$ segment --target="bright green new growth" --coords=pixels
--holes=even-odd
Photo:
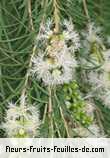
[[[73,116],[74,120],[75,118],[77,122],[78,121],[85,127],[87,127],[92,124],[93,120],[93,117],[89,116],[89,113],[88,115],[86,110],[87,106],[86,104],[88,104],[82,99],[78,89],[79,89],[77,84],[75,81],[69,84],[64,86],[65,99],[66,97],[65,101],[67,105],[68,106],[69,106],[68,108],[71,112]]]

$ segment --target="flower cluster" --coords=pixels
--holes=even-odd
[[[5,123],[2,124],[4,125],[2,125],[4,129],[5,129],[8,136],[9,137],[24,138],[35,137],[37,132],[37,130],[39,126],[39,116],[38,112],[34,106],[29,105],[21,106],[17,106],[16,104],[10,103],[8,109],[6,113]]]
[[[91,71],[88,75],[89,81],[92,85],[93,88],[95,88],[98,95],[96,95],[100,98],[98,99],[101,99],[106,106],[110,108],[110,55],[109,57],[110,52],[109,49],[108,51],[104,51],[103,53],[104,57],[104,62],[102,66],[101,65],[100,69],[93,71]]]
[[[59,34],[62,40],[60,41],[56,41],[56,44],[59,44],[55,46],[59,47],[58,46],[62,43],[65,44],[72,53],[74,53],[74,51],[77,51],[80,47],[80,41],[79,34],[75,31],[74,26],[71,21],[65,20],[60,24],[60,29]],[[54,31],[54,27],[55,27],[53,22],[51,22],[53,21],[49,19],[44,25],[41,30],[40,34],[36,37],[38,38],[36,39],[38,44],[43,44],[44,47],[47,43],[48,45],[48,40],[50,40],[53,36],[55,32]],[[55,38],[54,40],[56,40]]]
[[[101,28],[99,27],[95,27],[94,23],[89,23],[87,29],[87,31],[85,31],[82,33],[84,38],[83,43],[83,45],[85,49],[85,54],[88,55],[88,61],[92,61],[92,64],[93,62],[95,66],[98,65],[99,65],[103,64],[104,60],[103,52],[105,49],[105,47],[103,43],[103,40],[100,35]],[[89,63],[88,63],[89,65],[91,64]],[[87,64],[87,61],[86,62]]]
[[[62,22],[64,23],[59,25],[61,29],[58,34],[54,32],[54,23],[53,25],[52,21],[48,21],[45,25],[37,39],[38,51],[38,55],[35,56],[32,61],[33,63],[32,73],[36,75],[38,79],[42,79],[43,82],[47,85],[55,85],[67,83],[71,81],[74,77],[75,76],[74,74],[77,63],[74,56],[74,52],[79,49],[80,45],[79,38],[78,34],[74,30],[73,26],[70,22],[66,21]]]
[[[88,27],[88,31],[85,33],[83,33],[85,40],[84,38],[83,44],[85,52],[85,57],[86,55],[87,59],[82,57],[81,62],[83,65],[88,67],[89,65],[90,70],[86,71],[87,78],[85,78],[85,82],[86,80],[91,86],[91,92],[93,96],[96,96],[97,93],[97,97],[102,100],[104,104],[108,107],[110,107],[110,100],[109,102],[110,94],[110,50],[106,50],[104,45],[103,38],[101,38],[101,29],[94,26],[94,24],[89,24]]]

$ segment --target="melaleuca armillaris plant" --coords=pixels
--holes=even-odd
[[[90,2],[73,0],[69,0],[35,1],[31,0],[27,1],[18,1],[5,0],[0,2],[1,7],[0,12],[0,81],[0,116],[1,128],[0,133],[1,137],[15,137],[19,138],[38,137],[103,137],[110,135],[110,126],[109,121],[110,109],[110,68],[109,59],[110,53],[109,49],[110,45],[108,33],[110,34],[108,28],[109,24],[107,14],[103,17],[101,9],[108,5],[109,1],[105,0],[103,4],[99,7],[99,2],[90,0]],[[104,36],[106,32],[108,37]],[[6,134],[4,135],[4,130]]]

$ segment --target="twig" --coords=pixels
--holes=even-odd
[[[90,18],[87,6],[86,0],[83,0],[83,5],[85,14],[89,22],[90,22]]]
[[[34,27],[32,17],[32,11],[31,0],[28,0],[28,7],[29,19],[30,27],[32,31],[34,31]]]
[[[53,111],[52,106],[52,91],[51,86],[48,86],[49,98],[48,112],[48,116],[50,121],[50,125],[49,132],[51,137],[53,138],[53,125],[52,112]]]
[[[58,127],[57,123],[54,119],[54,121],[57,131],[59,139],[60,137],[61,139],[61,134]]]
[[[64,117],[62,108],[61,107],[59,104],[59,101],[56,94],[56,90],[54,90],[54,95],[58,104],[58,108],[59,108],[62,119],[66,130],[67,135],[68,139],[70,136],[67,123]]]
[[[44,125],[45,121],[47,112],[47,104],[45,104],[45,106],[43,118],[42,122]]]
[[[100,109],[96,106],[96,110],[97,120],[100,127],[102,133],[104,133],[104,129],[101,119],[104,120],[103,116]]]
[[[43,4],[42,2],[42,7],[44,7],[44,9],[41,22],[40,24],[39,35],[42,30],[45,20],[46,12],[48,1],[49,0],[44,0]]]
[[[26,75],[25,76],[25,80],[23,88],[21,95],[21,99],[22,98],[26,98],[25,97],[26,92],[29,79],[30,73],[30,69],[32,65],[32,58],[34,57],[36,50],[36,46],[34,46],[32,52],[30,59],[29,65],[27,71]],[[21,107],[23,104],[22,99],[21,100],[21,105],[20,103]]]
[[[67,134],[68,139],[70,136],[67,123],[64,117],[62,108],[60,106],[60,110],[61,116],[64,122],[65,127]]]
[[[58,4],[57,0],[54,0],[53,3],[54,9],[54,13],[55,27],[55,31],[54,29],[55,33],[57,33],[59,32],[59,24],[60,20],[59,13]]]

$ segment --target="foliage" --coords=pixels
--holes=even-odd
[[[36,108],[39,109],[41,123],[39,131],[39,137],[74,137],[73,130],[77,124],[86,128],[92,123],[93,119],[89,116],[88,116],[84,110],[86,107],[86,99],[84,99],[89,91],[91,90],[89,85],[83,79],[83,75],[85,68],[80,66],[77,69],[77,81],[67,84],[63,86],[52,87],[51,93],[48,87],[43,84],[42,81],[37,81],[34,77],[28,76],[28,82],[27,79],[27,74],[30,67],[30,62],[31,56],[33,52],[37,53],[37,48],[33,49],[36,44],[36,39],[40,31],[40,29],[47,19],[50,18],[54,19],[54,11],[53,0],[1,0],[0,3],[0,120],[1,124],[5,119],[9,101],[18,102],[24,87],[26,90],[27,96],[30,103],[34,103]],[[109,23],[110,16],[109,11],[110,5],[110,1],[106,0],[87,0],[85,7],[85,0],[64,0],[60,1],[56,0],[58,1],[59,15],[62,20],[66,19],[71,19],[74,24],[76,29],[81,34],[86,27],[88,23],[88,16],[93,22],[102,27],[102,36],[106,37],[104,43],[109,50],[110,42],[109,40],[110,36],[110,21]],[[95,120],[99,125],[101,129],[105,131],[105,135],[110,136],[110,112],[109,108],[105,107],[102,102],[99,98],[93,96],[92,100],[94,103],[96,108],[95,115]],[[84,53],[85,49],[81,48],[79,54],[76,51],[76,58],[79,59],[80,55],[86,57]],[[0,133],[1,138],[7,136],[1,128]],[[53,107],[49,109],[48,102],[52,103]],[[52,96],[49,101],[50,94]]]

